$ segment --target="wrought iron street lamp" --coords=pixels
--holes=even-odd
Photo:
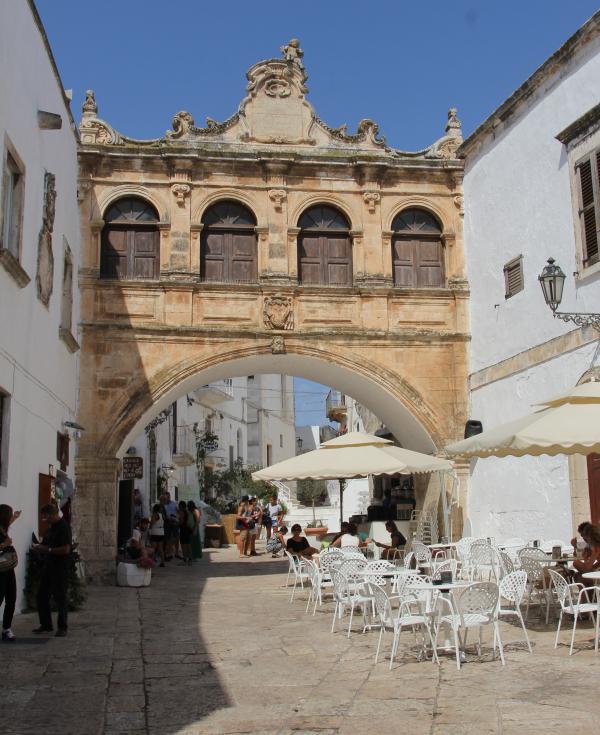
[[[564,284],[566,277],[560,266],[556,264],[554,258],[549,258],[546,265],[538,277],[541,286],[545,301],[552,311],[554,317],[566,322],[572,322],[579,326],[591,326],[600,331],[600,313],[592,313],[558,312],[557,310],[562,300]]]

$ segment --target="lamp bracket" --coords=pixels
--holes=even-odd
[[[554,311],[553,316],[565,322],[572,322],[581,327],[591,326],[600,331],[600,313],[578,313],[558,312]]]

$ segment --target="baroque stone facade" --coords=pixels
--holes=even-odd
[[[463,165],[455,153],[462,140],[456,110],[450,110],[445,135],[422,152],[404,152],[389,147],[373,120],[362,120],[355,134],[323,123],[307,100],[307,77],[299,44],[295,39],[282,48],[283,57],[259,62],[248,71],[247,95],[233,116],[221,124],[210,118],[199,128],[189,112],[178,112],[164,138],[141,141],[123,136],[100,118],[93,92],[88,92],[80,126],[80,203],[83,223],[82,308],[81,422],[88,428],[80,444],[77,475],[79,538],[92,572],[107,568],[114,551],[118,458],[128,437],[193,379],[235,362],[251,373],[257,364],[275,373],[282,358],[300,375],[308,363],[335,365],[366,387],[375,386],[415,427],[413,449],[440,450],[445,442],[461,437],[467,411],[468,288],[465,274],[461,219]],[[104,216],[122,197],[142,199],[156,210],[159,265],[156,278],[108,277],[102,272]],[[256,276],[239,282],[202,278],[202,249],[207,243],[205,215],[214,204],[228,201],[241,203],[255,217]],[[342,285],[306,283],[299,276],[300,217],[314,205],[335,209],[348,223],[350,279]],[[426,211],[438,223],[443,279],[433,287],[403,286],[395,280],[392,252],[396,217],[408,208]],[[397,436],[404,429],[397,418]]]

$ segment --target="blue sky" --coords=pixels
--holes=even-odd
[[[176,111],[189,110],[200,125],[207,116],[220,121],[233,114],[244,95],[246,70],[258,60],[279,56],[279,47],[293,37],[299,37],[309,78],[310,100],[322,120],[335,127],[347,122],[352,132],[361,118],[374,118],[390,145],[407,150],[422,149],[442,135],[448,107],[457,106],[466,137],[600,7],[590,0],[507,0],[503,1],[380,0],[376,4],[358,0],[305,0],[289,3],[272,0],[233,0],[217,3],[194,0],[167,3],[156,0],[36,0],[66,88],[74,89],[73,110],[77,120],[86,88],[95,89],[100,116],[125,134],[144,139],[163,135]],[[297,407],[299,424],[324,423],[324,388],[300,380]]]

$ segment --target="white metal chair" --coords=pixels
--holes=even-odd
[[[347,606],[350,608],[349,625],[348,623],[347,637],[350,637],[352,622],[355,608],[359,606],[363,607],[363,623],[366,624],[366,616],[365,605],[372,603],[372,598],[368,595],[363,594],[358,587],[352,588],[345,575],[335,568],[331,568],[331,574],[333,585],[333,591],[335,603],[331,631],[334,632],[336,619],[341,619]]]
[[[381,586],[385,585],[388,578],[381,573],[386,572],[390,572],[396,569],[395,565],[389,561],[383,560],[379,560],[377,561],[369,561],[362,571],[365,582],[369,582]]]
[[[527,575],[525,571],[511,571],[503,577],[499,585],[499,595],[498,618],[514,616],[518,618],[522,626],[529,652],[533,653],[532,649],[520,607],[525,591],[527,583]],[[503,607],[502,605],[504,599],[515,607]]]
[[[572,656],[578,616],[585,613],[591,613],[595,626],[595,651],[598,651],[598,626],[593,614],[598,615],[600,600],[598,596],[599,588],[595,586],[591,587],[586,587],[580,583],[569,583],[559,574],[550,568],[549,572],[561,607],[555,642],[555,649],[558,645],[559,637],[563,614],[572,615],[574,619],[569,652]],[[594,597],[594,602],[590,602],[590,595]],[[587,602],[581,602],[584,595]],[[574,602],[574,593],[578,594]]]
[[[398,611],[392,610],[391,601],[395,597],[389,597],[382,587],[373,583],[369,583],[369,591],[374,600],[375,606],[380,622],[380,632],[375,659],[377,664],[384,630],[392,629],[394,635],[391,652],[389,669],[392,669],[394,659],[397,653],[400,636],[403,628],[409,627],[414,628],[419,627],[426,632],[432,648],[432,661],[439,663],[430,625],[431,619],[422,608],[422,603],[416,598],[409,600],[401,600]],[[424,653],[426,645],[425,635],[423,635],[422,644]],[[413,607],[417,608],[416,613]]]
[[[459,670],[461,665],[460,650],[460,631],[464,630],[463,647],[466,643],[467,632],[471,628],[479,628],[478,652],[481,656],[481,634],[483,625],[492,625],[494,629],[494,653],[497,642],[499,648],[502,665],[505,664],[503,647],[499,629],[497,612],[499,595],[498,585],[492,582],[475,582],[454,597],[454,604],[449,600],[441,596],[437,599],[443,604],[447,605],[449,609],[448,614],[439,614],[435,631],[435,646],[437,646],[437,640],[440,628],[443,623],[449,625],[453,633],[454,639],[457,667]]]
[[[470,581],[492,581],[492,576],[494,581],[498,581],[501,576],[502,565],[499,553],[497,550],[485,541],[474,541],[471,545],[467,565],[468,570],[467,574]],[[487,580],[483,579],[487,574]]]
[[[475,539],[474,537],[463,537],[455,544],[454,550],[459,566],[459,571],[463,577],[468,570],[468,563],[470,548]]]
[[[288,574],[286,585],[288,585],[290,576],[294,576],[294,583],[290,600],[290,604],[293,600],[298,583],[303,590],[304,587],[304,581],[308,581],[309,577],[307,570],[306,572],[305,560],[300,557],[292,556],[287,550],[283,550],[287,557],[289,565]]]
[[[548,587],[546,572],[548,559],[547,555],[540,549],[532,547],[527,547],[518,553],[521,569],[527,573],[527,600],[525,620],[528,620],[529,608],[534,594],[544,599],[546,607],[545,622],[548,623],[550,607],[552,599],[551,591]]]
[[[323,578],[330,578],[329,571],[331,566],[341,562],[347,557],[337,548],[328,548],[319,554],[319,564]]]
[[[411,547],[411,551],[415,558],[418,566],[423,566],[430,567],[432,563],[432,553],[430,549],[424,544],[418,541],[414,541]]]
[[[330,578],[325,578],[321,570],[313,560],[306,560],[305,564],[311,585],[310,593],[309,594],[305,611],[308,612],[311,602],[313,603],[313,616],[316,612],[317,604],[321,606],[323,603],[323,591],[332,592],[333,584]]]
[[[510,574],[515,571],[515,564],[513,559],[506,551],[498,550],[501,566],[501,574],[502,578],[505,576]]]

